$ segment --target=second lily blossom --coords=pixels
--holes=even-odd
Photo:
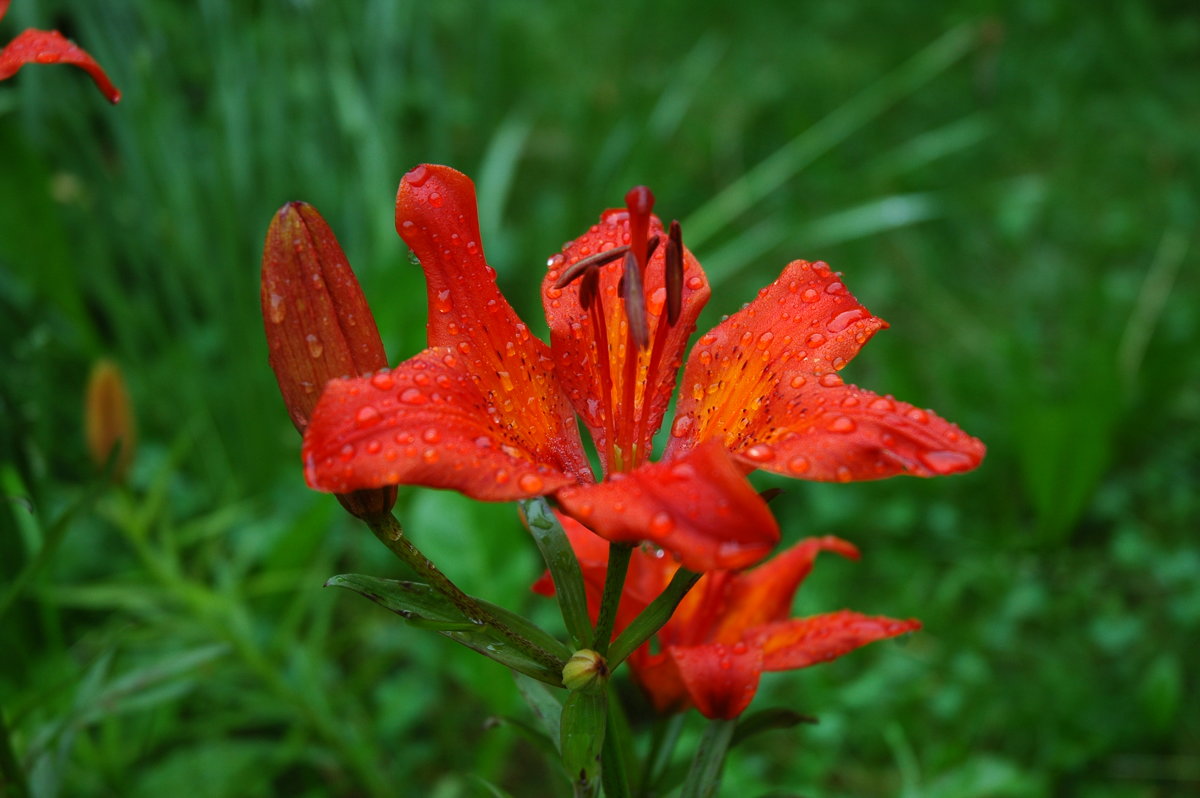
[[[553,494],[562,509],[611,542],[649,541],[673,552],[689,570],[740,569],[761,560],[779,539],[778,525],[744,474],[756,468],[808,479],[845,481],[878,478],[902,473],[929,476],[970,470],[984,457],[983,444],[928,411],[845,384],[837,373],[884,323],[862,307],[824,263],[793,262],[749,304],[700,338],[687,361],[671,434],[661,462],[648,462],[653,438],[662,423],[697,316],[711,294],[706,277],[673,225],[669,233],[650,211],[653,198],[646,189],[631,190],[626,209],[606,211],[597,224],[550,259],[541,290],[552,337],[549,346],[532,335],[500,291],[480,243],[474,186],[466,176],[445,166],[423,165],[405,175],[397,195],[396,227],[425,270],[429,303],[428,348],[391,370],[328,383],[305,433],[306,476],[312,487],[338,493],[405,483],[455,489],[476,499],[501,501]],[[604,472],[602,481],[594,478],[574,420],[577,413],[593,436]]]

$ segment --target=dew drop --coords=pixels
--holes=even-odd
[[[371,384],[377,389],[386,391],[392,389],[395,383],[394,379],[390,373],[385,371],[374,374],[371,379]]]
[[[441,194],[437,192],[431,192],[428,197],[430,205],[436,208],[440,208],[444,202]]]
[[[694,290],[700,290],[704,285],[704,279],[696,274],[687,279],[686,284],[689,289]]]
[[[527,473],[519,478],[518,485],[522,491],[530,493],[536,493],[540,491],[544,484],[542,478],[535,474]]]
[[[862,308],[854,308],[843,312],[835,316],[827,323],[826,327],[829,332],[834,333],[841,332],[852,324],[865,316],[867,312]]]
[[[404,181],[415,187],[419,187],[426,182],[430,175],[428,168],[424,165],[419,165],[405,174]]]
[[[649,530],[651,534],[661,536],[670,533],[675,527],[675,522],[671,515],[665,511],[660,511],[652,517],[649,526]]]
[[[879,412],[894,412],[895,408],[894,403],[890,400],[884,397],[880,397],[873,400],[869,405],[869,409]]]
[[[846,293],[846,289],[843,283],[835,281],[826,285],[825,292],[832,295],[840,295]]]
[[[795,474],[803,474],[809,471],[811,464],[808,458],[801,456],[795,456],[788,460],[788,469]]]
[[[919,408],[913,407],[905,414],[910,420],[918,423],[925,424],[929,422],[929,416],[925,411]]]
[[[284,302],[284,298],[281,294],[272,293],[269,298],[269,315],[270,319],[273,323],[278,324],[283,322],[286,314],[286,308]]]
[[[353,459],[355,452],[355,447],[347,442],[341,449],[339,453],[339,457],[342,462],[348,462]]]
[[[844,384],[844,380],[837,374],[832,372],[821,375],[818,381],[821,386],[828,388],[832,388],[841,386]]]
[[[846,466],[839,466],[836,472],[836,477],[837,481],[845,483],[853,480],[853,472]]]
[[[756,462],[765,462],[775,458],[775,452],[773,448],[766,444],[755,444],[746,449],[743,454],[746,458]]]
[[[673,437],[680,438],[685,437],[691,428],[694,419],[689,415],[677,417],[671,428],[671,433]]]
[[[514,385],[512,381],[510,373],[506,371],[497,372],[501,385],[506,392],[512,392],[514,389]]]
[[[500,469],[495,472],[494,478],[497,484],[506,484],[510,479],[510,475],[508,471],[504,469]]]
[[[355,417],[355,422],[358,427],[363,428],[372,426],[376,424],[381,420],[381,416],[379,412],[374,406],[366,405],[358,410]]]
[[[943,475],[970,469],[974,464],[973,459],[963,453],[947,450],[936,450],[918,453],[918,459],[933,472]]]
[[[806,345],[810,348],[815,348],[819,347],[827,341],[826,336],[820,333],[812,333],[806,340]]]
[[[310,356],[315,359],[320,358],[323,353],[323,346],[318,336],[310,332],[305,339]]]
[[[819,300],[820,294],[814,289],[810,287],[805,289],[801,294],[802,301],[809,303],[813,303]]]
[[[770,331],[766,331],[759,336],[756,345],[758,349],[763,350],[767,349],[774,337],[774,333]]]
[[[807,378],[800,374],[795,374],[790,379],[789,383],[792,388],[798,389],[804,386],[807,382]]]
[[[399,396],[400,401],[408,404],[417,405],[421,405],[428,402],[428,397],[417,388],[413,387],[409,387],[402,392]]]
[[[427,443],[434,444],[438,443],[441,439],[440,431],[437,428],[431,427],[425,430],[422,435],[422,439]]]
[[[855,422],[850,418],[846,416],[838,416],[831,421],[828,425],[828,429],[833,432],[842,433],[848,433],[853,432],[856,428]]]
[[[382,448],[382,444],[376,440],[371,440],[366,444],[365,449],[366,452],[373,455],[378,454]]]
[[[425,449],[422,453],[422,460],[429,464],[433,464],[439,460],[439,454],[437,450],[431,447]]]

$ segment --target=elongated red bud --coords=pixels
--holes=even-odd
[[[104,359],[94,365],[88,380],[85,401],[85,430],[89,452],[94,463],[99,467],[105,467],[115,448],[119,447],[112,470],[113,481],[123,481],[132,460],[136,439],[136,432],[132,406],[121,371],[117,365],[111,361]]]
[[[298,431],[303,433],[326,383],[333,378],[368,375],[388,366],[376,323],[359,285],[336,238],[315,207],[295,201],[282,207],[273,219],[266,237],[262,266],[261,300],[270,361],[290,416]],[[339,501],[354,515],[368,519],[390,511],[395,499],[395,487],[338,495]]]

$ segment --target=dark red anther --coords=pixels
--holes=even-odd
[[[603,251],[584,258],[567,267],[556,281],[554,287],[560,289],[568,285],[580,277],[584,272],[593,267],[598,268],[608,264],[625,255],[629,250],[629,246],[626,245]]]
[[[579,302],[581,307],[586,310],[590,310],[592,306],[598,298],[599,277],[600,273],[598,269],[593,268],[584,270],[579,289]]]
[[[679,318],[681,311],[683,280],[683,252],[680,223],[674,219],[670,224],[665,257],[665,271],[664,280],[666,292],[667,317],[669,325],[674,326]]]
[[[626,315],[628,319],[631,337],[641,351],[649,347],[649,334],[642,274],[635,257],[631,251],[625,256],[624,271],[621,281],[621,294],[625,304]]]
[[[648,258],[648,251],[649,221],[654,203],[654,197],[650,189],[644,186],[636,186],[628,191],[625,198],[630,218],[630,247],[638,261],[639,270],[643,274]]]

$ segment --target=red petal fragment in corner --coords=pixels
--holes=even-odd
[[[744,568],[762,559],[779,540],[779,528],[769,509],[724,450],[716,444],[699,447],[683,458],[643,466],[628,474],[616,473],[600,484],[565,488],[556,494],[561,508],[600,535],[613,542],[635,543],[648,540],[677,555],[684,567],[694,571]]]
[[[768,402],[778,386],[809,383],[821,375],[839,370],[856,355],[863,344],[887,323],[869,313],[846,289],[841,280],[826,264],[795,261],[788,265],[778,279],[761,290],[753,301],[698,340],[690,355],[684,375],[667,455],[687,449],[708,437],[724,441],[731,451],[749,447],[749,442],[769,433],[772,425],[797,419],[773,417],[769,412]]]
[[[971,470],[980,464],[987,449],[980,441],[930,411],[842,383],[838,375],[829,373],[796,387],[780,387],[764,412],[771,421],[769,434],[748,441],[734,454],[747,465],[789,476],[825,481],[851,481],[877,479],[903,473],[925,477],[945,475]]]
[[[761,647],[739,643],[729,646],[717,643],[694,646],[672,646],[667,649],[669,656],[673,659],[688,693],[699,711],[708,718],[732,719],[740,715],[750,703],[756,693],[763,666],[763,652]]]
[[[665,272],[667,250],[662,224],[656,216],[649,217],[649,234],[663,237],[643,275],[651,346],[640,352],[632,404],[625,403],[625,359],[628,353],[625,312],[618,290],[623,264],[621,257],[601,268],[598,295],[603,306],[606,340],[597,342],[593,322],[578,298],[583,279],[557,289],[555,283],[567,268],[583,258],[630,244],[629,214],[624,210],[608,210],[588,232],[564,246],[562,252],[551,257],[542,287],[543,303],[550,328],[555,370],[570,400],[592,434],[607,471],[613,470],[608,458],[609,435],[624,442],[623,430],[632,429],[631,443],[648,452],[672,395],[687,342],[694,330],[697,317],[710,296],[710,289],[702,268],[689,251],[683,250],[681,313],[674,327],[667,323]],[[610,404],[615,406],[615,418],[607,418]]]
[[[450,347],[509,426],[521,430],[538,458],[566,472],[588,474],[589,470],[571,407],[554,377],[549,347],[532,335],[499,290],[493,269],[486,262],[480,240],[474,184],[466,175],[443,165],[421,165],[404,175],[397,194],[396,225],[400,235],[418,257],[426,274],[429,305],[428,338],[430,347]]]
[[[261,301],[271,364],[294,425],[303,432],[327,380],[369,374],[387,366],[386,356],[372,313],[343,252],[330,228],[313,206],[298,202],[285,205],[273,218],[266,237],[262,263]]]
[[[335,381],[327,385],[305,434],[304,453],[307,480],[312,488],[339,493],[392,484],[411,484],[457,490],[477,500],[506,501],[546,494],[573,483],[575,478],[540,460],[534,448],[500,417],[449,349],[428,349],[390,371],[382,371],[370,377]]]
[[[119,102],[120,93],[97,62],[85,51],[55,31],[43,31],[30,29],[22,32],[0,51],[0,81],[11,77],[26,64],[46,64],[63,63],[76,66],[86,71],[99,89],[111,103]],[[5,9],[0,6],[0,17]]]
[[[852,559],[858,559],[858,549],[848,542],[832,536],[805,539],[757,567],[733,575],[723,601],[717,627],[710,637],[713,641],[731,643],[738,641],[748,629],[788,619],[795,593],[810,572],[818,554],[823,551],[831,551]]]
[[[919,629],[922,625],[916,620],[898,620],[885,617],[873,617],[847,610],[833,613],[784,621],[758,630],[761,636],[756,635],[762,646],[765,670],[774,671],[797,669],[831,660],[874,641],[885,639]]]

